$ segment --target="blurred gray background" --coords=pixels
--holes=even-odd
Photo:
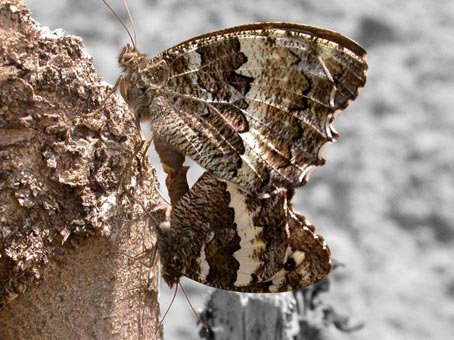
[[[346,335],[333,331],[335,339],[378,339],[382,340],[411,339],[454,339],[454,12],[454,0],[373,1],[296,0],[236,1],[129,0],[135,24],[140,49],[152,56],[184,40],[200,34],[235,25],[260,21],[289,21],[325,27],[339,32],[356,40],[368,50],[369,78],[365,88],[357,100],[333,124],[340,135],[339,141],[325,149],[327,164],[313,173],[308,184],[299,190],[295,202],[296,208],[315,224],[330,246],[335,258],[347,266],[333,274],[332,290],[324,298],[341,312],[351,315],[353,321],[366,321],[366,326],[361,331]],[[112,85],[120,74],[116,56],[129,37],[101,2],[96,0],[29,0],[25,3],[31,8],[34,18],[53,29],[62,28],[69,34],[80,35],[100,75]],[[164,322],[166,339],[197,339],[199,325],[181,293]],[[184,284],[195,307],[201,309],[209,289],[185,279]],[[172,293],[162,283],[161,308],[166,310]],[[127,16],[120,0],[111,0],[112,5],[126,22]],[[161,169],[153,152],[150,157],[154,165]],[[196,171],[191,173],[191,182],[195,181]]]

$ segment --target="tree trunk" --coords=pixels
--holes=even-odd
[[[96,74],[90,59],[84,52],[80,38],[43,28],[31,18],[28,9],[18,0],[0,0],[0,339],[155,339],[159,317],[156,266],[149,262],[155,239],[155,227],[164,219],[167,207],[160,198],[154,171],[144,163],[139,149],[143,144],[132,115],[116,95],[112,95],[103,103],[109,91]]]

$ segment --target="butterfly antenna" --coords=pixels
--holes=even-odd
[[[133,43],[135,48],[137,49],[137,42],[135,26],[133,21],[131,13],[128,6],[127,0],[123,0],[124,5],[127,11],[129,19],[131,24],[133,35]]]
[[[106,0],[101,0],[104,4],[111,12],[116,18],[120,23],[126,31],[134,47],[136,47],[136,44],[134,39],[126,25],[124,23],[116,13]],[[128,12],[129,14],[129,9]]]
[[[156,335],[160,329],[167,315],[170,310],[170,309],[174,302],[178,291],[178,284],[175,289],[175,291],[171,301],[164,314],[164,315],[160,321],[158,325],[157,330],[155,334]]]
[[[196,316],[198,320],[207,333],[209,333],[209,328],[206,324],[201,318],[198,312],[196,311],[191,302],[185,291],[184,287],[180,284],[182,283],[178,283],[178,284],[181,288],[184,295],[189,305],[193,312]]]

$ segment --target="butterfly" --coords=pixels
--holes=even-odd
[[[126,45],[120,53],[119,62],[125,72],[119,82],[121,93],[135,113],[138,120],[150,120],[153,135],[164,138],[175,150],[192,159],[215,176],[235,184],[250,194],[263,196],[279,188],[293,189],[306,183],[312,170],[326,163],[321,152],[324,145],[335,140],[337,135],[331,124],[335,116],[354,100],[365,83],[367,67],[365,50],[353,41],[335,32],[305,25],[286,23],[257,23],[227,29],[190,39],[149,59],[134,46]]]
[[[265,198],[258,198],[248,194],[236,185],[219,179],[206,171],[194,185],[173,207],[170,220],[163,223],[159,229],[158,245],[161,261],[163,279],[171,286],[179,282],[181,276],[185,276],[205,285],[228,290],[245,292],[270,293],[289,291],[310,285],[324,278],[331,270],[330,250],[321,236],[316,234],[314,226],[308,223],[303,216],[293,211],[290,201],[292,196],[284,189],[277,190]]]
[[[172,208],[170,220],[159,227],[158,247],[165,281],[172,287],[184,275],[206,285],[230,290],[248,292],[281,292],[303,287],[319,281],[328,274],[332,267],[329,248],[302,215],[294,211],[291,202],[295,188],[305,184],[312,170],[324,164],[322,147],[338,138],[332,124],[336,115],[355,99],[366,81],[367,66],[365,50],[353,41],[333,31],[293,23],[257,23],[227,29],[190,39],[150,59],[140,52],[135,44],[125,46],[120,53],[119,62],[124,72],[118,82],[121,93],[139,120],[149,120],[156,148],[166,173]],[[190,189],[186,180],[185,156],[190,157],[207,171]]]

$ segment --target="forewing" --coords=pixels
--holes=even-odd
[[[317,28],[295,24],[275,23],[263,23],[237,27],[194,38],[164,52],[155,58],[154,62],[164,59],[169,69],[170,76],[154,102],[155,107],[165,105],[172,108],[173,118],[161,117],[157,129],[172,144],[218,177],[237,184],[250,193],[262,194],[280,187],[296,187],[305,183],[311,170],[325,163],[320,150],[325,143],[333,141],[337,136],[331,125],[336,113],[346,108],[350,101],[355,99],[366,80],[366,53],[359,45],[337,33]]]

